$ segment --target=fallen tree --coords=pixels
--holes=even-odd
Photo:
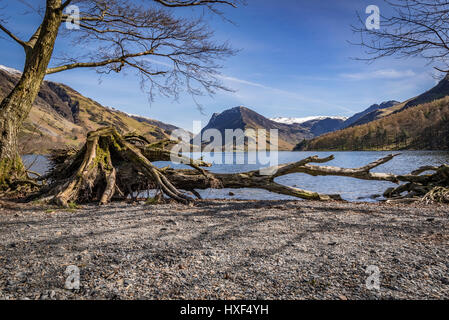
[[[278,177],[294,173],[303,173],[315,176],[341,176],[367,180],[389,181],[398,184],[405,182],[396,188],[388,189],[383,196],[396,200],[406,199],[448,202],[449,166],[433,167],[423,167],[408,175],[398,175],[387,173],[370,172],[371,170],[393,159],[397,154],[390,155],[359,168],[346,168],[318,165],[333,160],[334,156],[323,158],[313,156],[294,163],[278,165],[263,171],[273,173],[269,175],[262,174],[259,170],[249,172],[224,174],[211,172],[203,168],[211,165],[201,160],[195,160],[176,155],[177,158],[192,167],[191,169],[158,168],[151,162],[160,161],[170,161],[172,155],[168,148],[171,142],[166,141],[150,144],[145,138],[131,134],[122,136],[113,128],[108,127],[89,133],[85,145],[79,151],[74,149],[54,152],[51,157],[53,168],[44,179],[48,181],[34,197],[46,201],[50,201],[62,206],[67,206],[72,202],[79,203],[96,201],[104,205],[113,199],[122,200],[146,190],[155,189],[159,191],[159,200],[164,195],[186,205],[194,201],[193,197],[201,198],[197,190],[213,188],[257,188],[280,194],[311,200],[338,200],[342,198],[338,195],[328,195],[283,185],[274,181]],[[423,174],[431,170],[433,174]]]

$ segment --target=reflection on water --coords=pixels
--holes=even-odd
[[[391,182],[365,181],[352,178],[327,176],[321,177],[314,177],[301,173],[276,178],[276,182],[291,186],[296,186],[300,188],[327,194],[341,194],[344,199],[352,201],[359,200],[370,201],[370,195],[381,194],[389,187],[394,186]],[[440,165],[444,163],[449,163],[449,152],[431,151],[403,151],[400,155],[389,162],[374,169],[373,172],[389,172],[397,174],[406,174],[424,165]],[[359,167],[390,154],[391,152],[372,151],[374,152],[278,152],[279,164],[294,162],[313,155],[324,157],[334,154],[336,158],[325,165],[345,167]],[[248,163],[248,153],[222,153],[222,164],[215,164],[210,170],[217,173],[234,173],[260,169],[262,165],[254,164],[235,164],[243,162]],[[274,200],[287,199],[296,199],[292,197],[274,194],[263,190],[247,189],[232,190],[235,195],[233,199]],[[30,170],[42,173],[48,170],[48,162],[44,156],[24,155],[24,163],[28,165],[35,161]],[[199,191],[204,198],[232,198],[228,195],[231,190],[207,190]],[[184,165],[175,165],[165,162],[158,162],[154,164],[161,167],[169,165],[176,168],[184,168]],[[205,161],[211,161],[210,155],[203,154]],[[202,154],[196,153],[193,158],[199,158]],[[230,162],[234,164],[224,164]]]
[[[45,156],[39,155],[23,155],[22,158],[24,165],[30,170],[36,172],[40,174],[44,174],[48,171],[49,167],[49,162]]]

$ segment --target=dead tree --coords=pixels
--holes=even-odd
[[[385,197],[396,198],[420,199],[425,196],[436,198],[438,194],[447,200],[447,188],[449,184],[449,166],[433,167],[424,167],[408,175],[371,172],[371,170],[393,159],[397,155],[390,155],[359,168],[345,168],[317,165],[331,161],[334,157],[320,158],[316,156],[307,158],[294,163],[280,165],[263,171],[274,173],[270,175],[261,174],[260,170],[231,174],[212,173],[204,169],[208,164],[202,161],[197,161],[171,154],[169,150],[163,148],[164,144],[155,144],[149,145],[136,136],[120,136],[114,128],[106,128],[89,133],[86,144],[80,151],[58,152],[51,158],[55,166],[46,178],[49,182],[36,197],[42,200],[51,201],[59,205],[66,206],[71,202],[89,202],[96,201],[103,205],[113,199],[125,199],[129,196],[150,189],[157,189],[167,196],[181,203],[191,203],[194,199],[185,192],[190,192],[199,197],[197,190],[213,188],[256,188],[308,200],[322,200],[341,199],[340,195],[328,195],[283,185],[275,182],[275,178],[294,173],[304,173],[314,176],[341,176],[367,180],[389,181],[395,183],[406,182],[395,189],[386,190]],[[169,161],[174,156],[190,165],[192,169],[157,168],[151,163],[155,161]],[[421,174],[428,170],[436,172],[432,174]]]
[[[186,18],[174,16],[172,7],[207,7],[217,13],[217,6],[224,5],[235,6],[240,0],[148,0],[139,5],[132,1],[118,0],[42,0],[43,7],[35,8],[36,2],[31,3],[21,0],[43,18],[41,24],[37,26],[33,35],[27,40],[22,39],[9,29],[5,20],[0,18],[0,33],[22,47],[25,53],[25,60],[22,75],[16,86],[0,103],[0,190],[8,188],[14,183],[27,180],[24,167],[18,152],[18,133],[31,108],[46,75],[78,68],[94,68],[100,73],[120,72],[128,69],[139,74],[142,81],[142,86],[152,99],[156,93],[166,96],[177,98],[179,94],[183,90],[194,96],[204,93],[214,94],[216,90],[226,90],[217,77],[220,66],[215,62],[235,53],[227,44],[217,44],[212,41],[213,33],[201,18]],[[78,47],[81,43],[84,48],[83,56],[73,56],[73,48],[67,48],[67,53],[57,57],[53,57],[56,40],[62,36],[73,42],[73,46]],[[79,15],[69,10],[71,5],[76,5]],[[72,28],[65,29],[68,24]]]

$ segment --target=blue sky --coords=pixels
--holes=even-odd
[[[369,64],[350,58],[363,56],[363,50],[347,42],[356,39],[349,26],[357,22],[356,11],[363,13],[368,5],[374,4],[379,6],[382,14],[388,13],[389,7],[381,0],[247,0],[248,4],[235,9],[225,8],[225,15],[235,23],[233,25],[216,16],[206,17],[216,31],[215,39],[219,41],[229,41],[234,48],[242,50],[236,55],[223,62],[222,78],[224,83],[236,92],[220,92],[214,97],[202,97],[197,100],[203,105],[205,114],[200,113],[191,97],[182,95],[179,102],[159,97],[150,105],[145,93],[141,91],[138,78],[132,73],[103,76],[100,80],[95,71],[84,69],[72,70],[48,76],[47,80],[62,82],[102,104],[130,113],[146,116],[192,130],[192,121],[201,120],[205,126],[211,115],[229,108],[241,105],[249,107],[267,117],[300,117],[320,115],[349,116],[373,104],[392,99],[403,101],[425,91],[435,84],[432,68],[420,59],[403,59],[389,58]],[[25,38],[39,22],[39,17],[16,15],[25,9],[14,1],[4,0],[0,2],[5,8],[0,10],[4,19],[10,17],[7,27]],[[13,42],[2,38],[0,42],[0,64],[19,69],[23,67],[24,55],[21,48]]]

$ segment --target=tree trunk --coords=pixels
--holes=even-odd
[[[18,134],[24,121],[28,116],[33,103],[37,96],[46,73],[47,68],[51,58],[58,31],[62,18],[61,0],[47,0],[47,7],[43,22],[29,42],[25,46],[26,58],[24,69],[21,78],[15,87],[11,92],[0,104],[0,189],[6,189],[13,181],[25,178],[25,170],[18,152]]]

